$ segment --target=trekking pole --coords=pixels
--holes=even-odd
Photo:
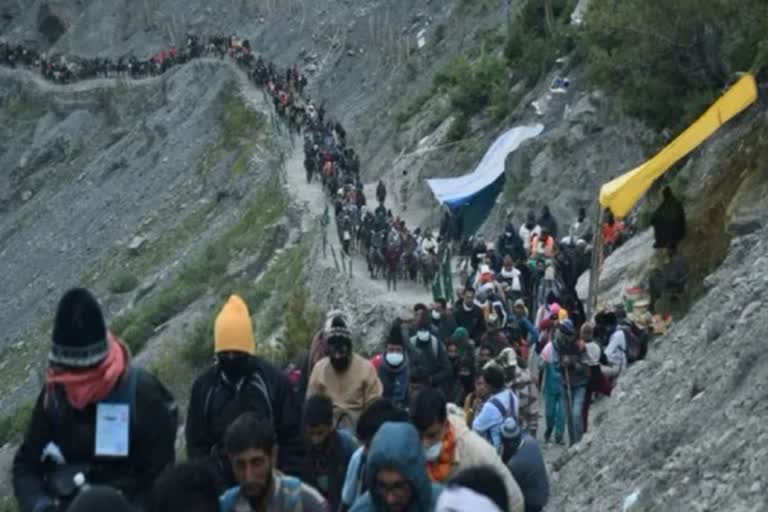
[[[574,434],[574,429],[572,409],[572,397],[568,367],[564,366],[566,382],[566,411],[567,423],[569,439],[569,446],[575,445]]]

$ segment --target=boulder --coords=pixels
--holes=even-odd
[[[136,255],[141,252],[141,251],[148,241],[146,237],[142,236],[136,236],[132,238],[127,247],[128,250],[131,255]]]

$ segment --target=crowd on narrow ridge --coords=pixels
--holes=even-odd
[[[228,37],[203,46],[190,37],[186,49],[147,73],[162,73],[169,65],[207,53],[233,57],[265,92],[293,131],[304,134],[307,186],[318,175],[333,204],[343,251],[360,251],[369,260],[372,276],[383,271],[391,283],[413,271],[407,259],[418,259],[415,272],[428,284],[441,276],[426,273],[426,264],[451,265],[451,251],[459,252],[460,284],[455,290],[449,279],[433,289],[434,299],[393,320],[376,354],[361,354],[352,335],[355,327],[342,311],[329,311],[324,325],[307,344],[307,355],[285,370],[258,356],[249,306],[235,294],[221,307],[212,333],[215,361],[194,380],[184,426],[187,462],[175,464],[179,413],[174,397],[156,377],[133,363],[126,347],[109,329],[96,297],[83,288],[65,292],[56,310],[46,378],[13,464],[13,487],[22,512],[130,510],[261,511],[307,510],[417,512],[461,510],[527,512],[544,510],[550,490],[540,442],[577,443],[588,427],[589,406],[596,397],[608,394],[627,366],[644,356],[651,333],[639,318],[618,307],[587,318],[575,290],[576,280],[588,265],[593,237],[582,210],[564,234],[546,206],[538,217],[528,212],[517,227],[510,221],[497,241],[462,237],[460,221],[447,212],[437,237],[430,230],[410,232],[386,206],[386,188],[379,182],[375,211],[369,212],[360,177],[360,163],[340,123],[329,120],[324,109],[304,96],[307,80],[296,66],[283,73],[252,53],[248,42]],[[48,60],[2,44],[1,62],[38,68],[48,79],[65,81],[128,71],[103,63],[48,77]],[[623,227],[610,217],[603,228],[614,235],[608,251],[621,241]],[[663,245],[671,250],[685,233],[671,236]],[[544,429],[539,427],[539,397],[544,400]]]

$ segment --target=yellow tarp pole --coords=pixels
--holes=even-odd
[[[631,171],[603,185],[600,192],[599,200],[602,207],[609,208],[616,217],[625,217],[657,178],[664,174],[668,169],[698,146],[719,129],[724,124],[755,102],[757,98],[757,87],[753,75],[747,74],[741,78],[694,123],[654,157]]]

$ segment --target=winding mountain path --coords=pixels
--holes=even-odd
[[[396,292],[388,290],[384,279],[371,279],[365,259],[360,253],[352,257],[352,278],[348,272],[338,272],[338,278],[347,280],[352,292],[350,299],[360,298],[369,304],[377,304],[396,309],[411,308],[415,303],[431,301],[431,292],[421,284],[408,281],[399,282]],[[292,201],[302,212],[302,232],[311,236],[319,243],[322,239],[318,220],[330,204],[319,183],[307,184],[303,165],[304,157],[302,145],[298,137],[285,147],[290,148],[284,162],[285,184]],[[0,75],[11,76],[15,79],[30,83],[43,92],[72,93],[76,94],[101,89],[117,87],[139,87],[154,83],[168,77],[174,69],[162,75],[140,79],[124,78],[99,78],[67,84],[52,83],[33,71],[23,68],[0,67]],[[231,59],[201,58],[179,66],[176,70],[185,66],[218,65],[228,68],[236,77],[242,98],[247,106],[269,117],[275,115],[271,105],[266,101],[263,91],[251,82],[245,72]],[[326,234],[329,249],[324,257],[320,250],[312,261],[316,271],[337,272],[330,248],[334,250],[341,265],[341,248],[335,228],[335,221],[331,219]],[[368,197],[372,197],[371,191],[375,189],[375,182],[365,185]],[[292,137],[287,132],[286,126],[285,137]]]

